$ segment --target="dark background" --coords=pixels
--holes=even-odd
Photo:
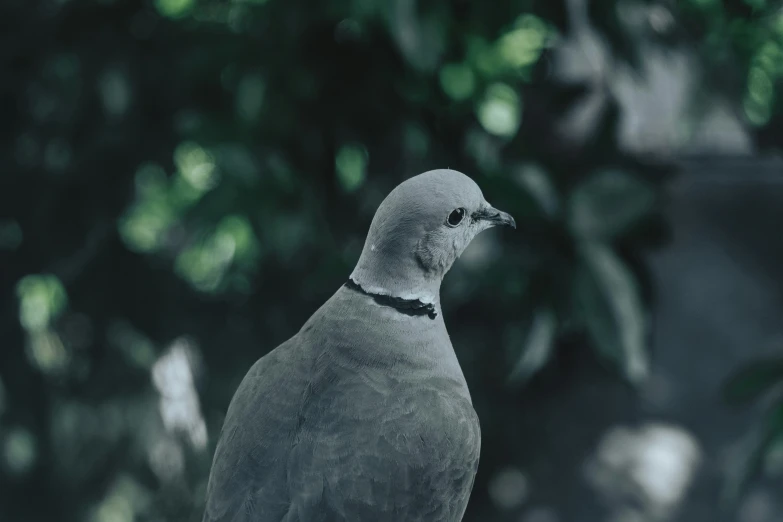
[[[537,522],[775,522],[783,520],[783,406],[775,393],[783,379],[783,246],[779,235],[783,220],[783,6],[770,0],[597,1],[264,0],[3,0],[0,14],[0,521],[178,522],[200,520],[211,456],[228,402],[250,364],[290,336],[350,275],[376,206],[398,182],[428,169],[450,167],[475,178],[490,203],[515,215],[520,230],[483,233],[468,249],[443,283],[444,316],[482,422],[483,442],[480,470],[465,520]]]

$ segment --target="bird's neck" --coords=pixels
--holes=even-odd
[[[438,314],[437,304],[424,302],[418,299],[405,299],[398,297],[388,295],[373,293],[367,290],[350,278],[345,284],[346,287],[372,298],[378,304],[392,308],[404,314],[414,316],[425,315],[434,320]]]
[[[412,254],[409,258],[385,258],[372,252],[364,252],[351,275],[350,280],[367,294],[386,297],[402,301],[413,302],[419,302],[425,305],[438,305],[442,276],[426,272]]]

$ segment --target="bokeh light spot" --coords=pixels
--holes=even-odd
[[[129,79],[124,71],[118,68],[110,68],[103,73],[99,79],[98,84],[98,88],[106,115],[112,118],[117,118],[123,116],[127,111],[129,107],[131,99],[131,90]]]
[[[749,73],[748,80],[748,91],[751,97],[760,104],[766,105],[770,103],[773,95],[773,84],[767,72],[759,67],[752,67]]]
[[[58,334],[52,331],[36,331],[29,334],[27,341],[27,354],[30,362],[43,372],[49,374],[54,374],[62,372],[66,369],[71,358],[69,353]]]
[[[491,134],[502,137],[512,137],[518,130],[521,118],[521,101],[519,96],[510,86],[497,82],[489,87],[478,109],[478,119],[485,130]]]
[[[3,443],[3,455],[5,463],[10,472],[17,474],[23,474],[30,470],[34,464],[37,457],[36,441],[31,433],[27,429],[17,427],[10,430],[7,434]]]
[[[516,68],[529,66],[537,61],[546,43],[548,36],[548,29],[542,20],[532,14],[522,15],[516,24],[516,28],[502,36],[498,42],[498,47],[501,58],[510,66]]]
[[[200,450],[205,448],[207,441],[206,425],[201,413],[200,405],[193,377],[193,365],[192,361],[195,356],[193,345],[184,339],[177,339],[172,345],[169,350],[156,361],[151,370],[153,382],[160,395],[159,408],[164,425],[169,432],[181,431],[187,434],[190,442],[193,447]]]
[[[361,187],[365,180],[368,158],[366,150],[361,145],[346,145],[340,148],[335,158],[335,165],[339,182],[344,191],[348,192],[352,192]]]
[[[68,299],[65,289],[57,277],[53,275],[31,275],[23,278],[17,285],[16,289],[19,302],[19,318],[22,325],[28,332],[35,331],[41,331],[48,327],[52,320],[57,317],[64,308]]]
[[[243,76],[239,82],[236,89],[235,109],[239,117],[246,122],[253,122],[257,120],[260,114],[264,104],[265,84],[263,77],[257,73],[250,73]]]
[[[198,192],[202,193],[212,189],[219,181],[216,169],[215,160],[212,154],[197,144],[192,142],[184,142],[177,147],[174,153],[174,161],[178,169],[179,174]]]
[[[178,18],[188,14],[195,4],[195,0],[156,0],[155,3],[156,8],[161,15],[171,18]]]
[[[747,95],[743,101],[743,108],[748,121],[753,125],[758,126],[762,126],[769,122],[771,115],[771,108],[769,104],[760,103],[753,96]]]
[[[527,498],[528,492],[528,479],[521,471],[515,468],[507,468],[494,475],[489,483],[489,494],[495,504],[501,509],[508,510],[516,508],[522,505]]]

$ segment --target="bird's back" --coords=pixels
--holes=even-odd
[[[291,414],[298,408],[302,390],[306,384],[307,365],[294,345],[294,337],[257,361],[248,372],[235,393],[229,406],[214,456],[208,484],[204,522],[276,522],[282,520],[288,509],[286,478],[286,458],[296,426],[296,416]]]
[[[480,441],[479,425],[461,372],[440,316],[410,315],[379,304],[359,292],[343,287],[313,316],[297,335],[254,364],[232,401],[217,450],[210,479],[205,521],[259,522],[357,520],[458,522],[464,512],[477,466]]]

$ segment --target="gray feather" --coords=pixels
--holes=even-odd
[[[351,284],[341,287],[307,322],[295,336],[256,362],[242,381],[231,402],[218,443],[208,485],[204,522],[264,522],[399,521],[458,522],[465,512],[479,460],[480,428],[465,381],[443,321],[437,294],[442,276],[476,233],[487,227],[480,223],[466,223],[463,228],[443,226],[449,211],[462,206],[472,214],[488,207],[476,185],[463,175],[452,171],[436,171],[413,178],[396,189],[379,208]],[[404,273],[388,267],[391,261],[407,267]],[[411,313],[432,308],[435,313]]]

